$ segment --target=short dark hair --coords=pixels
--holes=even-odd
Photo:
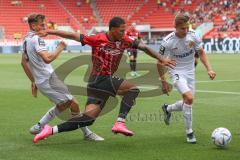
[[[111,28],[114,27],[118,27],[123,24],[125,24],[125,22],[123,18],[119,17],[114,17],[110,20],[109,25],[109,30],[113,29]]]
[[[28,23],[29,25],[33,23],[38,23],[36,22],[43,21],[45,19],[45,15],[41,14],[33,13],[34,14],[30,14],[28,17]]]
[[[178,26],[189,22],[190,18],[190,16],[188,14],[184,13],[178,13],[175,18],[175,22],[174,22],[176,27],[177,26]]]

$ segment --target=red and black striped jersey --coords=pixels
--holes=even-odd
[[[120,61],[125,49],[132,48],[137,48],[139,43],[139,41],[133,39],[125,35],[122,39],[123,40],[114,42],[109,40],[107,33],[100,33],[95,35],[89,36],[81,34],[80,37],[80,41],[83,45],[87,44],[91,46],[92,48],[92,58],[93,68],[91,74],[94,75],[112,75],[118,68]]]

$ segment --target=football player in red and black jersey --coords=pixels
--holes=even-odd
[[[176,65],[175,61],[170,59],[163,59],[161,55],[138,40],[134,40],[125,35],[126,26],[125,21],[119,17],[115,17],[110,20],[109,25],[109,32],[105,33],[100,33],[92,36],[88,36],[83,34],[67,32],[63,31],[51,30],[46,30],[39,33],[40,36],[45,36],[49,34],[59,36],[65,38],[72,39],[80,42],[84,45],[89,44],[92,48],[92,58],[93,68],[89,80],[87,90],[88,97],[87,102],[84,113],[81,114],[63,123],[56,126],[52,127],[46,125],[41,133],[35,136],[34,141],[35,143],[49,136],[57,133],[75,130],[80,127],[92,125],[100,113],[109,97],[111,96],[122,95],[122,100],[121,102],[119,114],[116,122],[112,128],[112,133],[120,133],[127,136],[132,136],[135,134],[127,128],[125,124],[125,120],[128,113],[134,104],[137,97],[140,91],[137,86],[129,82],[114,75],[115,72],[118,68],[120,61],[125,49],[132,48],[140,49],[152,57],[158,60],[163,65],[172,67]]]
[[[137,57],[137,49],[133,48],[129,48],[128,50],[127,48],[127,52],[129,56],[130,66],[131,72],[131,76],[136,76],[138,75],[136,71]],[[133,22],[132,26],[127,29],[126,34],[126,35],[135,40],[140,40],[141,38],[140,32],[136,29],[136,24],[134,23]]]

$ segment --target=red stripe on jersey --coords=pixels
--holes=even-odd
[[[136,44],[135,41],[127,36],[124,36],[122,40],[121,41],[113,42],[109,40],[106,33],[100,33],[92,36],[81,35],[80,41],[83,45],[87,44],[91,46],[92,48],[92,60],[93,64],[92,75],[110,75],[114,73],[118,68],[120,61],[125,49],[130,48],[133,46],[137,47],[136,46],[132,44]]]

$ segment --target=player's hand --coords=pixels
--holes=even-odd
[[[66,43],[64,41],[60,41],[57,47],[58,48],[61,50],[64,50],[66,47]]]
[[[208,70],[208,74],[211,80],[213,80],[215,78],[216,74],[214,71],[210,70],[209,72]]]
[[[31,85],[32,92],[32,96],[37,97],[37,90],[38,90],[36,85],[33,81]]]
[[[48,30],[47,29],[45,30],[41,30],[37,32],[36,31],[36,35],[38,35],[40,37],[46,37],[48,34]]]
[[[161,80],[162,84],[162,89],[163,93],[164,93],[169,96],[170,88],[166,80]]]
[[[173,69],[176,65],[176,61],[173,59],[166,58],[164,59],[159,63],[162,65],[167,66]]]

